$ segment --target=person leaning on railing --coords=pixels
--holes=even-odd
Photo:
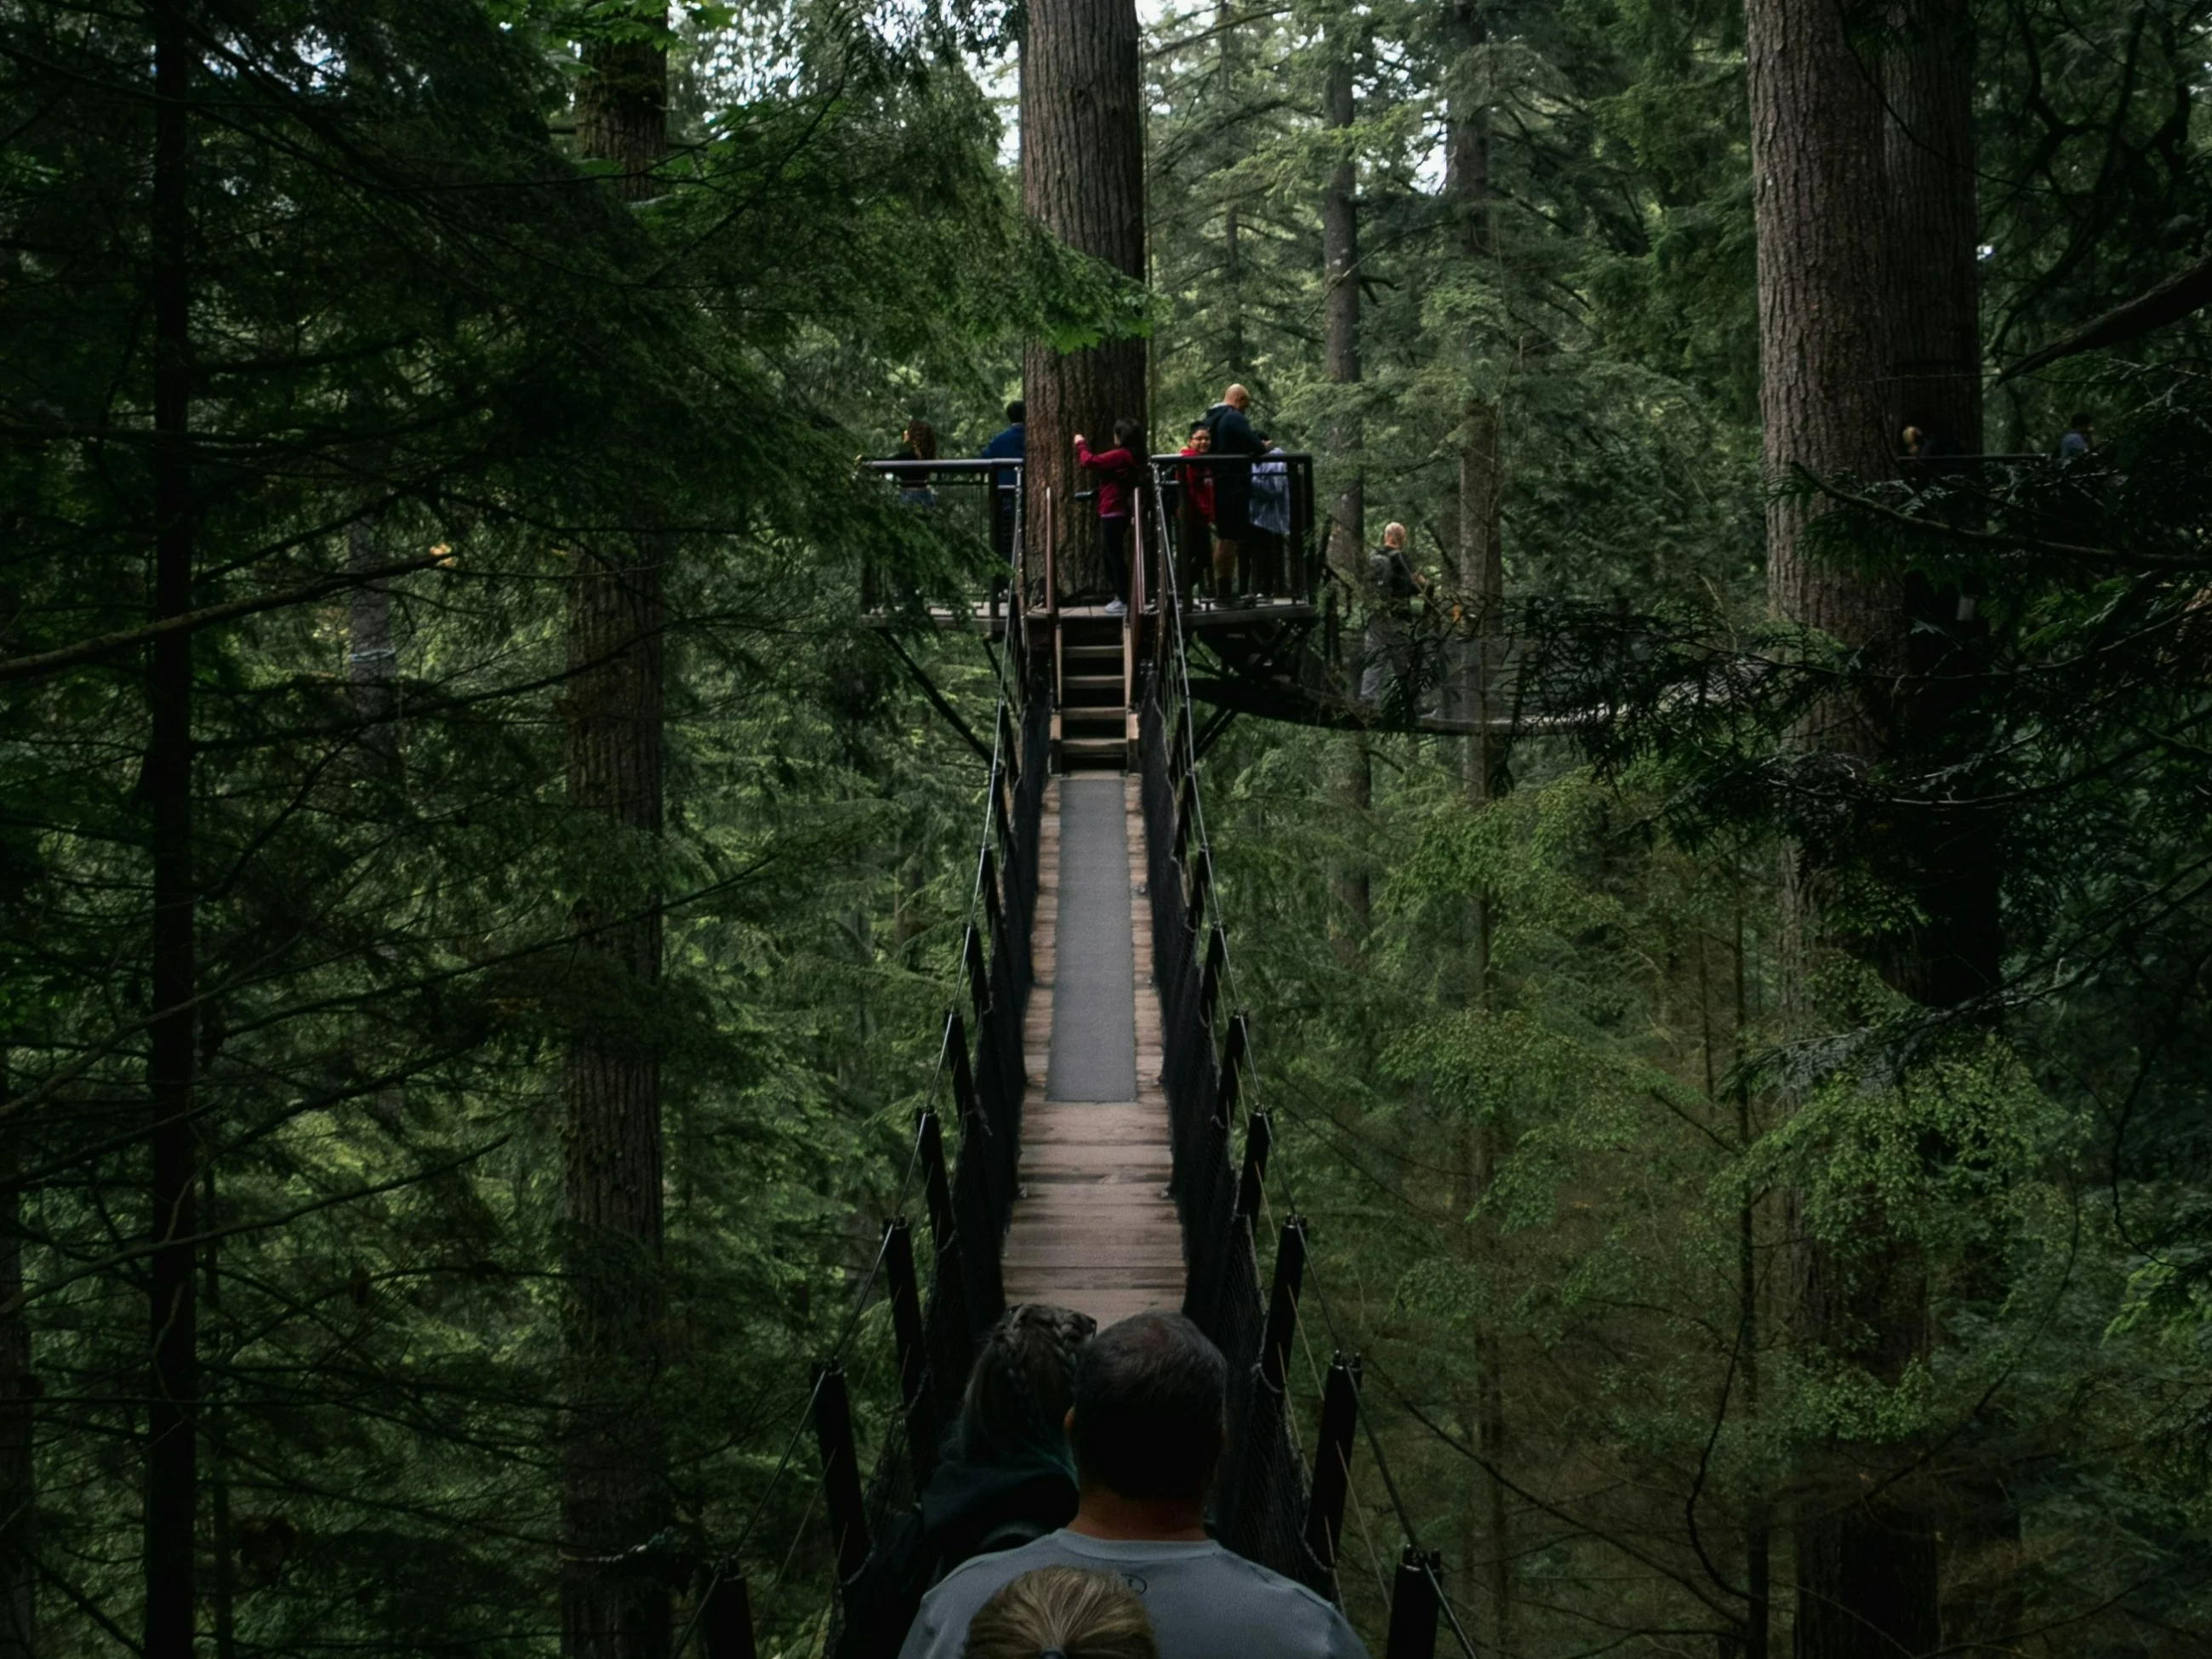
[[[900,1659],[961,1659],[974,1620],[1003,1586],[1041,1567],[1071,1567],[1120,1575],[1137,1591],[1152,1621],[1160,1659],[1218,1659],[1247,1653],[1277,1659],[1366,1659],[1364,1649],[1338,1609],[1302,1585],[1235,1554],[1206,1535],[1206,1500],[1224,1449],[1227,1368],[1221,1354],[1192,1322],[1179,1314],[1155,1311],[1136,1315],[1097,1334],[1079,1355],[1066,1431],[1076,1465],[1081,1500],[1068,1526],[1023,1547],[969,1561],[926,1596]]]

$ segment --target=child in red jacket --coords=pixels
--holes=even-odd
[[[1141,436],[1141,423],[1127,416],[1115,422],[1113,447],[1097,453],[1091,451],[1083,434],[1075,434],[1074,442],[1079,468],[1097,474],[1097,501],[1106,571],[1114,595],[1105,608],[1109,615],[1126,615],[1128,580],[1127,545],[1129,524],[1137,507],[1137,493],[1143,471],[1136,447]]]

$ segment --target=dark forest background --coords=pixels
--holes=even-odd
[[[854,477],[916,416],[973,453],[1036,352],[1142,338],[1156,447],[1240,379],[1274,435],[1316,453],[1342,572],[1397,519],[1437,585],[1438,651],[1479,615],[1511,647],[1511,682],[1607,720],[1511,742],[1237,721],[1206,757],[1207,805],[1285,1183],[1316,1242],[1292,1394],[1310,1428],[1332,1347],[1361,1352],[1381,1463],[1355,1460],[1346,1609],[1379,1651],[1401,1503],[1480,1654],[2189,1656],[2212,1644],[2212,366],[2192,301],[2212,245],[2203,96],[2212,14],[2172,1],[1253,0],[1146,15],[1146,283],[1070,252],[1022,214],[1011,93],[1028,11],[915,1],[660,7],[610,0],[5,0],[0,30],[0,1656],[597,1652],[623,1620],[646,1659],[690,1633],[693,1590],[605,1589],[591,1563],[640,1542],[744,1566],[765,1652],[817,1650],[832,1572],[802,1416],[813,1358],[842,1344],[871,1458],[896,1431],[885,1310],[855,1310],[933,1073],[982,824],[982,765],[859,615],[864,562],[947,595],[985,574],[988,552]],[[1771,361],[1805,295],[1864,253],[1862,353]],[[999,670],[977,639],[912,629],[902,647],[987,731]],[[1759,188],[1785,139],[1868,193],[1791,207]],[[1909,417],[1989,464],[1901,476],[1890,454]],[[1860,450],[1772,445],[1856,407]],[[2097,319],[2178,277],[2178,297],[2070,351]],[[1761,50],[1803,39],[1796,88]],[[2053,459],[2077,410],[2094,446]]]

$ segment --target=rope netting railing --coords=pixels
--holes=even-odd
[[[1181,600],[1162,489],[1152,490],[1135,550],[1162,601],[1139,624],[1148,634],[1140,685],[1139,738],[1156,980],[1162,1009],[1163,1081],[1170,1115],[1174,1192],[1182,1227],[1188,1279],[1184,1310],[1224,1352],[1233,1379],[1215,1528],[1227,1547],[1336,1600],[1354,1443],[1364,1435],[1399,1522],[1402,1543],[1395,1572],[1387,1573],[1369,1534],[1371,1564],[1389,1602],[1389,1659],[1431,1659],[1442,1620],[1471,1659],[1474,1650],[1443,1592],[1438,1557],[1423,1548],[1363,1407],[1359,1356],[1337,1348],[1319,1382],[1320,1409],[1310,1455],[1301,1452],[1290,1383],[1293,1343],[1301,1341],[1299,1301],[1321,1291],[1306,1224],[1291,1201],[1282,1204],[1271,1279],[1262,1289],[1259,1240],[1266,1218],[1275,1125],[1260,1097],[1250,1022],[1240,1006],[1197,771],[1200,742],[1194,715]],[[1322,1322],[1333,1340],[1340,1328],[1324,1301]],[[1240,1158],[1235,1142],[1241,1109],[1244,1133]]]
[[[817,1504],[809,1502],[793,1536],[771,1553],[753,1549],[754,1536],[775,1493],[811,1437],[820,1458],[819,1505],[825,1516],[838,1585],[823,1634],[823,1652],[839,1653],[865,1621],[855,1587],[886,1519],[910,1504],[933,1473],[945,1431],[956,1414],[978,1344],[1005,1310],[1000,1258],[1016,1189],[1024,1073],[1021,1022],[1033,977],[1030,937],[1038,895],[1040,835],[1050,746],[1050,703],[1024,677],[1018,635],[999,667],[1000,688],[981,827],[960,950],[960,992],[945,1019],[938,1061],[875,1251],[830,1351],[814,1364],[809,1394],[775,1468],[735,1540],[696,1577],[678,1561],[667,1577],[701,1586],[672,1651],[680,1659],[696,1643],[706,1659],[756,1659],[749,1561],[775,1561],[771,1590],[781,1583],[813,1525]],[[864,1481],[847,1365],[871,1307],[887,1302],[899,1400]],[[921,1241],[907,1213],[918,1192],[929,1236]]]

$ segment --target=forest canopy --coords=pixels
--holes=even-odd
[[[840,1571],[808,1424],[827,1355],[848,1370],[863,1475],[904,1433],[882,1227],[914,1210],[917,1113],[948,1100],[945,1016],[963,1000],[1008,643],[931,620],[1003,589],[1002,550],[854,462],[975,455],[1028,397],[1033,503],[1097,398],[1170,453],[1236,382],[1271,441],[1311,459],[1333,650],[1378,637],[1371,556],[1395,522],[1419,581],[1391,692],[1330,723],[1217,714],[1198,748],[1217,885],[1277,1160],[1255,1240],[1302,1216],[1313,1250],[1285,1399],[1293,1444],[1314,1444],[1332,1349],[1364,1365],[1338,1588],[1347,1618],[1379,1655],[1402,1547],[1433,1552],[1449,1644],[1483,1656],[2181,1658],[2212,1645],[2212,829],[2203,782],[2212,701],[2212,161],[2199,119],[2212,16],[2171,0],[802,0],[692,6],[643,0],[8,0],[0,9],[0,1656],[702,1652],[711,1586],[743,1577],[761,1652],[827,1651]],[[1051,107],[1037,52],[1082,33],[1134,47],[1124,154]],[[1090,535],[1065,484],[1052,512],[1078,586]]]

